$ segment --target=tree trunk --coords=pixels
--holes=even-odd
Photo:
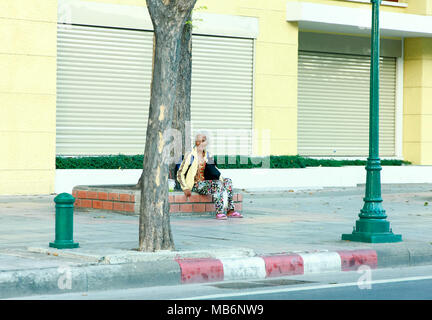
[[[147,6],[153,23],[155,40],[154,65],[151,92],[149,115],[144,156],[141,186],[141,200],[139,226],[139,251],[174,250],[174,243],[170,226],[168,194],[169,153],[172,141],[170,136],[166,134],[172,123],[173,110],[176,94],[176,88],[180,58],[180,45],[182,32],[186,19],[190,14],[197,0],[147,0]]]
[[[174,105],[172,125],[172,129],[176,130],[181,133],[181,155],[184,155],[186,151],[191,149],[191,90],[192,56],[192,24],[185,23],[182,31],[180,55],[180,60],[178,72],[178,76],[176,90],[176,97]],[[180,188],[175,176],[175,165],[182,159],[179,158],[169,165],[169,178],[176,180],[176,189]],[[142,173],[136,185],[136,188],[140,188],[143,175]],[[186,19],[186,21],[192,21],[192,15],[190,14]]]
[[[190,122],[191,120],[191,113],[190,109],[191,101],[191,83],[192,61],[192,24],[185,24],[183,28],[181,40],[180,63],[178,73],[176,92],[176,99],[174,105],[172,125],[172,128],[180,132],[181,134],[181,155],[184,155],[186,151],[190,149],[191,138],[190,140],[191,132]],[[175,159],[175,163],[170,165],[170,177],[175,180],[175,164],[181,160],[181,159]],[[186,19],[191,22],[191,14]]]

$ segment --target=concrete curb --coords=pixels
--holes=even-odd
[[[271,277],[278,277],[316,273],[348,271],[356,270],[363,265],[367,265],[371,268],[377,268],[378,264],[377,251],[368,249],[360,250],[327,251],[294,253],[241,258],[201,259],[178,259],[181,271],[181,278],[182,283],[194,283],[233,280],[263,279]]]
[[[0,299],[35,295],[131,288],[225,281],[232,281],[264,279],[274,277],[290,276],[331,272],[356,271],[361,266],[366,265],[373,269],[406,266],[412,266],[432,264],[432,246],[414,248],[361,249],[351,250],[298,252],[259,256],[249,249],[237,250],[237,255],[233,250],[176,252],[140,253],[131,253],[107,256],[103,259],[94,257],[99,263],[91,262],[86,265],[78,266],[67,266],[28,270],[20,270],[0,272]],[[63,257],[71,257],[71,253],[63,252]],[[39,248],[41,253],[46,252],[47,248]],[[28,248],[33,252],[38,252],[36,248]],[[83,256],[87,261],[91,261],[88,256]]]
[[[120,289],[162,285],[171,285],[180,284],[180,269],[178,263],[174,261],[158,261],[157,263],[153,262],[145,262],[110,265],[66,266],[55,268],[46,268],[42,269],[13,271],[0,272],[0,299],[45,294],[57,294],[75,292],[84,292],[98,290]]]

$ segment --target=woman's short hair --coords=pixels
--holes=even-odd
[[[195,134],[195,138],[194,143],[196,142],[198,136],[201,135],[206,137],[207,145],[209,144],[209,135],[207,131],[200,131]]]

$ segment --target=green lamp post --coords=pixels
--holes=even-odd
[[[381,163],[379,156],[379,68],[380,46],[379,19],[379,11],[381,0],[371,0],[372,8],[371,66],[370,75],[370,106],[369,129],[369,154],[366,167],[367,172],[364,205],[359,215],[360,219],[356,221],[356,225],[352,233],[342,235],[342,240],[373,243],[381,243],[398,242],[402,241],[402,236],[393,234],[382,204],[380,171],[382,170]]]

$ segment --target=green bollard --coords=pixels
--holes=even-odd
[[[78,248],[80,243],[73,243],[73,214],[75,198],[71,194],[65,193],[61,193],[53,200],[56,204],[56,213],[55,236],[55,241],[49,243],[49,246],[59,249],[74,248]]]

